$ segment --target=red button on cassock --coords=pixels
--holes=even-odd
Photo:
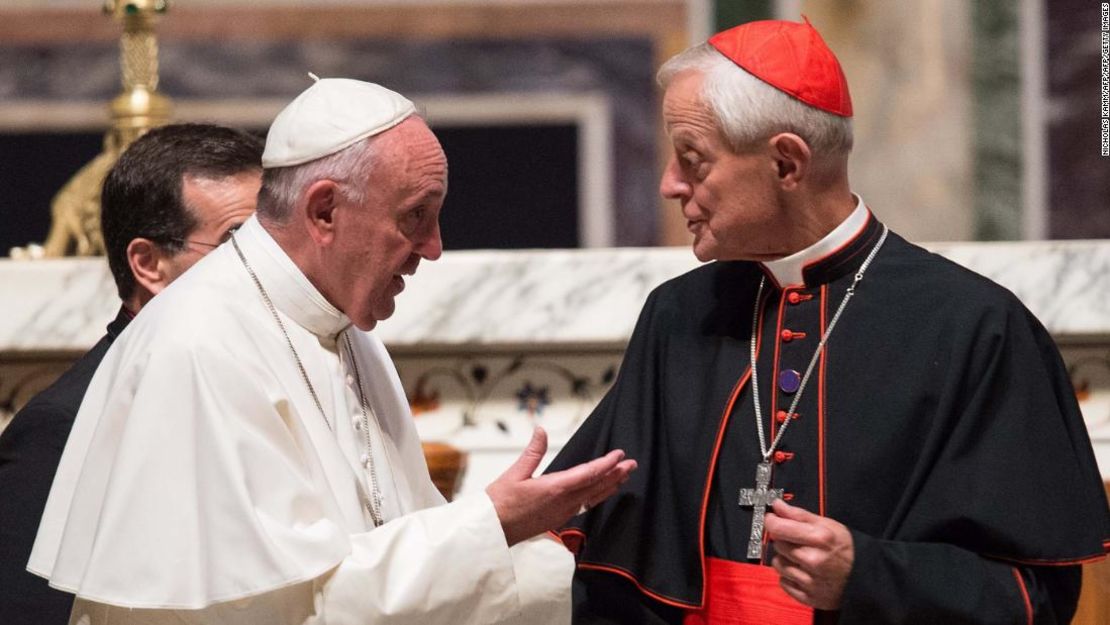
[[[796,292],[790,292],[787,296],[788,303],[796,305],[802,301],[800,293]]]
[[[773,454],[773,458],[776,463],[782,463],[790,460],[794,457],[794,453],[781,451],[777,451]]]
[[[787,329],[782,331],[780,335],[782,340],[785,342],[791,342],[794,338],[794,333],[790,330]]]
[[[784,410],[778,410],[776,413],[775,418],[778,423],[784,423],[787,421],[788,413]],[[798,413],[793,413],[792,419],[798,419],[801,415]]]

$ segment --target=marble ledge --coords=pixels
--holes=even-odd
[[[698,265],[688,248],[615,248],[600,250],[501,251],[448,252],[436,263],[423,263],[398,300],[397,313],[375,330],[392,349],[417,351],[530,348],[557,349],[591,348],[621,349],[630,335],[641,307],[651,288]],[[1059,341],[1110,341],[1110,240],[926,244],[929,248],[1002,284],[1023,300]],[[43,261],[0,260],[0,352],[83,351],[97,341],[119,305],[104,259],[63,259]]]

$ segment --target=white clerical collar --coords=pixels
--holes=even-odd
[[[783,258],[760,263],[780,287],[804,285],[803,269],[829,256],[856,238],[866,227],[870,213],[858,195],[853,195],[857,200],[857,206],[850,215],[818,242],[798,252]]]
[[[347,316],[332,305],[312,284],[299,268],[258,221],[257,216],[252,216],[236,231],[236,239],[275,307],[295,322],[319,337],[333,338],[352,323]]]

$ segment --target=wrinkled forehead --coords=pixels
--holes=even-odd
[[[438,139],[424,120],[414,114],[397,126],[379,137],[377,146],[381,155],[394,162],[402,163],[408,167],[420,167],[439,168],[446,171],[447,163],[446,156]]]
[[[447,181],[447,159],[441,144],[423,119],[413,116],[401,124],[380,136],[377,143],[372,176],[377,176],[379,181],[397,186],[399,191],[406,194],[417,192],[445,196]]]
[[[262,180],[262,170],[250,168],[234,174],[225,175],[204,173],[188,173],[182,176],[181,187],[182,207],[195,217],[199,225],[225,216],[229,213],[238,212],[253,212],[256,207],[258,195]]]
[[[707,108],[703,95],[706,78],[702,72],[694,70],[689,70],[676,74],[664,90],[662,107],[664,118],[668,119],[679,116],[692,109]]]
[[[667,87],[663,100],[663,120],[666,131],[673,139],[689,133],[703,134],[708,133],[716,134],[720,131],[716,117],[702,95],[704,76],[697,72],[684,72],[676,77]]]

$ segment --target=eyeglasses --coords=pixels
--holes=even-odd
[[[197,240],[189,239],[180,240],[180,242],[183,245],[193,244],[202,246],[210,249],[214,249],[219,247],[220,243],[215,244]]]
[[[192,239],[171,238],[166,241],[181,246],[186,246],[189,244],[199,245],[209,249],[214,249],[230,240],[233,234],[238,230],[239,226],[235,226],[227,230],[218,243],[213,243]]]

